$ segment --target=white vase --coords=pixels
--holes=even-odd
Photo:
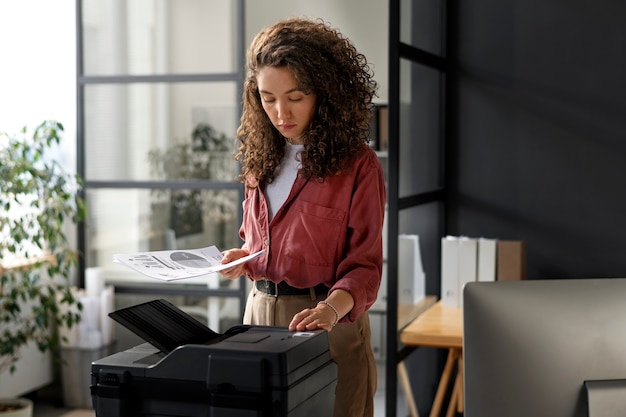
[[[0,417],[33,417],[33,404],[31,400],[24,398],[14,398],[6,399],[0,398],[0,404],[14,405],[18,408],[13,410],[7,411],[0,411]]]

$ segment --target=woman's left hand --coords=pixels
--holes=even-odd
[[[289,331],[308,331],[312,330],[323,329],[330,332],[337,318],[335,313],[329,306],[322,304],[318,304],[315,308],[305,309],[295,315],[289,325]]]
[[[328,298],[322,302],[318,303],[315,308],[304,309],[293,317],[289,326],[289,331],[307,331],[319,329],[323,329],[330,332],[333,328],[335,324],[351,311],[354,305],[354,300],[351,294],[345,290],[337,289],[330,294]]]

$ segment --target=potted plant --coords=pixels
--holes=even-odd
[[[32,401],[26,398],[17,398],[13,399],[0,399],[0,416],[5,417],[28,417],[32,416],[33,410],[33,406]]]
[[[81,184],[79,176],[64,170],[54,158],[63,130],[62,123],[48,120],[41,123],[31,132],[25,127],[14,135],[0,132],[0,206],[3,214],[0,218],[0,372],[14,372],[20,357],[20,350],[32,342],[42,352],[57,352],[60,346],[59,333],[55,330],[61,325],[70,328],[80,320],[80,302],[74,298],[70,289],[71,280],[78,260],[78,254],[69,243],[66,230],[70,222],[75,224],[85,219],[85,204],[80,196]]]

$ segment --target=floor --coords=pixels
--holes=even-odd
[[[90,409],[74,409],[58,407],[51,404],[41,403],[36,403],[34,409],[34,417],[95,417],[96,415],[94,410]],[[375,417],[385,417],[384,400],[384,395],[377,395],[375,403]],[[402,411],[402,409],[406,410],[406,407],[402,407],[401,403],[398,404],[398,414],[402,416],[408,416],[408,411]]]
[[[34,417],[95,417],[96,415],[94,410],[90,409],[73,409],[61,408],[48,404],[44,404],[36,403],[34,410]],[[375,417],[385,417],[384,402],[384,395],[378,395],[376,401],[375,408]],[[402,416],[408,416],[408,411],[404,414],[400,411],[401,405],[400,403],[398,414]]]
[[[59,393],[57,387],[51,386],[37,392],[36,396],[32,398],[34,402],[34,417],[95,417],[95,411],[91,409],[76,409],[64,407],[57,398],[62,398],[62,394]],[[375,399],[375,417],[385,417],[384,373],[384,369],[380,368],[378,372],[378,390]],[[397,416],[404,417],[409,417],[407,404],[401,392],[398,395]]]

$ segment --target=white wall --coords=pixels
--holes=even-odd
[[[18,1],[0,1],[0,132],[14,133],[26,125],[32,127],[45,119],[56,119],[65,125],[65,146],[61,160],[72,171],[75,166],[75,125],[76,113],[75,104],[76,90],[75,86],[76,80],[75,5],[73,1],[61,0],[22,0]]]
[[[388,12],[389,6],[387,1],[371,0],[275,0],[269,1],[247,0],[245,4],[246,34],[246,48],[259,30],[283,18],[298,16],[313,18],[321,18],[337,29],[354,43],[358,51],[365,55],[375,74],[375,79],[379,85],[377,103],[388,103]]]

